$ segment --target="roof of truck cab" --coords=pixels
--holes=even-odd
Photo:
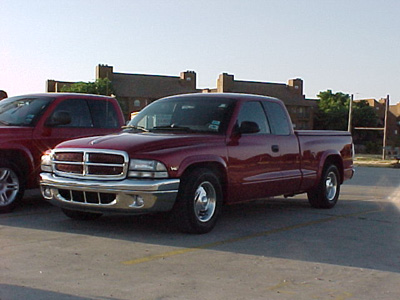
[[[282,102],[280,99],[273,97],[268,96],[251,94],[237,93],[192,93],[188,94],[183,94],[170,96],[162,98],[160,99],[181,98],[202,98],[219,99],[223,98],[224,99],[247,100],[266,100]]]
[[[19,95],[13,96],[8,98],[21,97],[42,97],[51,98],[54,100],[60,98],[74,98],[78,97],[83,98],[89,98],[93,99],[98,98],[109,99],[113,99],[113,98],[109,96],[99,95],[90,94],[78,93],[34,93],[30,94]]]

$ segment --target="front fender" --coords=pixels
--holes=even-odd
[[[220,165],[223,169],[227,170],[227,163],[222,157],[215,155],[197,155],[193,156],[190,156],[184,159],[181,163],[177,171],[176,170],[176,175],[177,177],[181,177],[185,171],[189,168],[194,165],[203,164],[216,164]]]

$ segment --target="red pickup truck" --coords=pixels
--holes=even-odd
[[[246,201],[251,199],[282,195],[289,196],[306,192],[311,206],[321,208],[331,208],[337,203],[341,183],[353,176],[353,147],[351,135],[347,132],[331,131],[294,131],[288,114],[281,100],[269,97],[240,94],[190,94],[164,98],[153,102],[132,119],[124,131],[115,135],[77,139],[62,143],[42,157],[41,189],[43,197],[61,208],[68,217],[76,219],[90,219],[98,217],[105,212],[140,214],[170,211],[170,220],[176,224],[181,231],[192,233],[206,233],[214,227],[222,205]]]
[[[95,95],[45,93],[47,94],[33,94],[8,98],[0,101],[0,213],[11,211],[23,196],[25,189],[39,187],[39,179],[41,156],[47,150],[53,148],[59,143],[66,140],[79,137],[107,134],[119,131],[124,123],[124,118],[118,103],[114,98]]]

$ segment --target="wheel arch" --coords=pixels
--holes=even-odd
[[[326,155],[326,156],[322,161],[321,159],[321,164],[319,170],[319,174],[318,178],[320,179],[323,174],[324,170],[330,165],[334,165],[338,168],[340,179],[339,177],[340,184],[342,184],[344,180],[344,174],[343,161],[341,155],[338,153],[330,153]]]
[[[28,152],[22,149],[1,149],[0,152],[0,161],[3,160],[10,162],[16,166],[21,173],[21,175],[25,181],[25,184],[31,185],[33,183],[29,180],[28,176],[34,169],[34,163],[32,155]]]
[[[228,180],[227,176],[226,165],[223,163],[219,161],[215,160],[210,160],[206,161],[193,161],[192,163],[188,164],[183,168],[185,169],[180,168],[181,172],[179,174],[179,178],[180,176],[181,180],[185,180],[185,175],[189,174],[191,172],[195,169],[199,168],[203,168],[208,169],[214,173],[215,173],[218,178],[219,178],[222,190],[223,196],[224,201],[225,201],[227,194],[227,184]]]

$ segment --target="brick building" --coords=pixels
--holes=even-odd
[[[217,80],[217,92],[224,92],[243,93],[263,95],[275,97],[283,101],[288,110],[292,120],[293,124],[295,124],[296,129],[313,129],[313,123],[314,111],[317,106],[317,102],[312,100],[306,100],[303,91],[303,80],[298,78],[288,80],[288,84],[264,82],[244,81],[235,80],[233,75],[222,73]]]
[[[288,84],[280,83],[245,81],[234,80],[234,75],[224,73],[220,74],[217,80],[217,88],[197,89],[196,73],[192,71],[181,72],[180,76],[166,76],[142,74],[120,73],[114,71],[112,66],[104,65],[98,65],[96,68],[96,79],[107,78],[112,82],[116,95],[120,102],[126,117],[132,112],[138,111],[153,101],[166,96],[188,93],[206,93],[221,92],[246,93],[263,95],[276,97],[282,100],[287,107],[293,123],[297,129],[313,129],[313,121],[314,109],[317,105],[315,100],[306,100],[303,91],[303,81],[300,79],[289,79]],[[75,82],[47,80],[46,92],[60,92],[63,86],[72,84]]]
[[[171,95],[189,93],[199,93],[201,90],[196,89],[196,73],[192,71],[181,72],[180,76],[167,76],[140,74],[120,73],[114,72],[112,66],[102,65],[96,66],[96,79],[107,78],[111,81],[116,92],[116,96],[120,102],[127,118],[130,112],[139,111],[148,104],[157,99]],[[63,86],[73,84],[74,82],[47,80],[47,92],[60,92]]]

